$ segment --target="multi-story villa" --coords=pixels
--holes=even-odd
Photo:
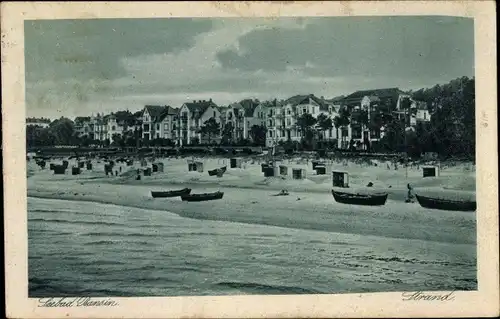
[[[112,142],[113,142],[113,136],[116,134],[121,135],[119,136],[123,135],[124,129],[124,123],[122,122],[117,122],[116,116],[112,113],[109,115],[105,116],[105,122],[107,134],[107,139]]]
[[[91,117],[76,117],[74,121],[76,135],[80,137],[85,136],[83,135],[89,136],[90,130]]]
[[[175,122],[175,118],[179,110],[168,106],[145,105],[142,115],[142,138],[145,140],[151,140],[161,138],[169,139],[173,139],[175,136],[174,126]]]
[[[355,92],[339,101],[343,107],[347,107],[349,109],[351,116],[349,125],[343,129],[342,137],[339,141],[338,148],[347,148],[350,140],[353,140],[356,145],[361,145],[366,150],[367,144],[379,141],[384,135],[384,131],[385,127],[376,125],[376,117],[379,116],[381,111],[390,112],[397,116],[409,128],[414,127],[418,121],[430,121],[430,115],[424,104],[412,100],[410,95],[396,88],[390,88],[388,89],[381,89],[361,91]]]
[[[265,112],[266,116],[267,135],[266,142],[266,146],[272,146],[281,141],[291,140],[292,141],[300,141],[303,137],[300,127],[296,124],[299,117],[307,113],[312,115],[316,119],[320,114],[324,114],[328,117],[332,118],[336,113],[335,106],[311,94],[307,95],[296,95],[284,101],[277,101],[267,102],[263,105],[267,111]],[[336,139],[336,130],[334,128],[323,133],[326,139]]]
[[[231,123],[233,130],[231,138],[232,141],[238,141],[244,139],[251,139],[251,129],[253,125],[264,125],[265,119],[263,106],[259,101],[248,99],[232,104],[221,113],[221,121],[224,126]]]
[[[207,142],[207,136],[201,135],[201,128],[210,118],[214,118],[217,123],[221,124],[220,109],[211,99],[209,100],[199,100],[191,102],[187,102],[182,105],[177,115],[176,135],[177,141],[179,145],[187,145],[191,143],[196,137],[198,141],[203,143]]]

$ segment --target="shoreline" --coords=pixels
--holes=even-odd
[[[278,197],[270,196],[277,192],[266,189],[255,189],[251,193],[242,188],[226,187],[221,186],[216,188],[203,185],[192,185],[195,192],[213,191],[218,190],[224,191],[224,198],[220,200],[195,203],[191,202],[183,202],[180,198],[162,199],[153,199],[150,194],[151,185],[135,185],[104,183],[81,183],[71,181],[62,183],[45,182],[35,187],[28,187],[27,197],[58,200],[81,201],[160,211],[167,211],[183,217],[204,220],[225,221],[265,225],[298,229],[305,229],[350,234],[381,236],[404,239],[419,239],[447,243],[476,244],[476,214],[472,212],[460,212],[423,209],[418,203],[406,204],[401,201],[389,199],[386,205],[378,207],[368,206],[355,206],[336,203],[331,193],[311,192],[292,192],[289,196]],[[440,225],[443,220],[454,222],[443,230]]]

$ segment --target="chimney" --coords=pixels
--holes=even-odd
[[[212,102],[212,98],[211,99],[210,97],[209,102]]]

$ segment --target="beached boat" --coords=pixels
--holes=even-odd
[[[446,210],[457,211],[476,211],[476,201],[470,201],[464,200],[462,201],[434,198],[417,195],[415,195],[420,205],[425,208],[434,209]]]
[[[387,199],[388,195],[387,193],[375,194],[368,195],[362,194],[356,194],[341,192],[336,191],[332,190],[332,194],[336,202],[347,204],[359,205],[376,206],[381,206],[385,204]]]
[[[224,193],[219,191],[217,192],[212,193],[192,194],[186,194],[181,196],[182,200],[185,201],[189,201],[193,202],[204,201],[222,199]]]
[[[226,171],[227,167],[228,166],[224,166],[224,167],[212,170],[209,170],[208,172],[209,176],[216,176],[218,174],[222,174]]]
[[[179,196],[186,195],[190,194],[191,190],[190,188],[185,188],[180,190],[166,191],[151,191],[151,194],[153,198],[162,198],[175,197]]]

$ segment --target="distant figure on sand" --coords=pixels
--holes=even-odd
[[[407,186],[408,190],[407,197],[405,201],[407,203],[413,203],[414,201],[413,189],[411,185],[408,182]]]

